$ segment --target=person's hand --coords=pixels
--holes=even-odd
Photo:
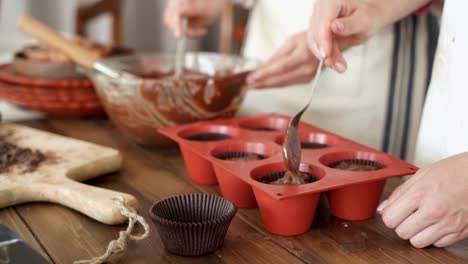
[[[306,37],[306,33],[302,32],[289,37],[281,48],[258,70],[249,75],[247,81],[249,88],[262,88],[281,87],[293,84],[309,82],[313,78],[318,65],[318,61],[310,51],[307,46]]]
[[[431,245],[438,247],[445,247],[468,237],[468,153],[463,153],[438,162],[422,169],[395,190],[388,199],[381,204],[377,210],[381,215],[386,226],[395,230],[402,239],[409,239],[412,245],[418,248],[422,248]]]
[[[316,0],[314,4],[307,36],[309,47],[316,57],[320,59],[325,59],[325,65],[341,73],[347,70],[347,65],[345,60],[342,55],[341,51],[348,48],[362,43],[366,41],[382,27],[383,23],[379,9],[370,1],[354,0]]]
[[[184,17],[188,18],[188,25],[185,34],[189,37],[199,37],[205,35],[207,31],[206,27],[215,21],[215,19],[219,17],[226,2],[226,0],[215,0],[211,1],[201,0],[169,0],[166,7],[164,15],[164,21],[167,27],[178,37],[182,35],[181,21]]]
[[[341,51],[357,45],[362,44],[384,27],[406,16],[432,0],[414,0],[410,1],[406,0],[315,0],[308,30],[308,41],[309,47],[317,58],[321,59],[325,59],[325,65],[336,70],[338,72],[342,72],[346,71],[347,65],[341,53]]]

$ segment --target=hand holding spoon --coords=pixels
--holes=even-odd
[[[299,168],[301,159],[301,143],[299,137],[298,128],[300,120],[303,114],[307,109],[311,102],[313,97],[314,91],[318,83],[319,78],[322,71],[323,59],[319,63],[313,82],[309,99],[307,103],[303,109],[296,114],[290,121],[287,129],[282,147],[283,158],[284,158],[286,168],[290,171],[297,174],[299,172]]]
[[[308,108],[311,103],[313,96],[321,74],[323,65],[325,58],[322,58],[319,64],[314,78],[312,83],[311,92],[309,99],[307,103],[304,108],[295,115],[290,121],[287,129],[282,147],[282,151],[285,164],[288,171],[292,172],[292,174],[287,174],[292,177],[291,182],[304,183],[304,180],[299,176],[300,170],[299,170],[301,159],[301,144],[298,131],[299,123],[301,118],[303,114]],[[341,6],[338,11],[337,17],[340,17],[342,10]]]

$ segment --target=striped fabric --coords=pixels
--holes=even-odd
[[[407,160],[412,161],[417,134],[419,128],[420,118],[430,78],[438,34],[439,24],[437,18],[429,14],[424,16],[411,16],[399,22],[394,25],[394,44],[392,58],[391,76],[390,80],[383,139],[382,146],[382,150],[391,154]],[[417,34],[423,34],[427,36],[426,38],[418,38]]]

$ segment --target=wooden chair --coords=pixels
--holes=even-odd
[[[76,12],[75,23],[75,32],[79,35],[86,36],[86,28],[90,21],[91,21],[99,15],[107,13],[111,15],[112,19],[112,44],[119,44],[121,40],[120,18],[121,18],[121,0],[102,0],[93,4],[80,6]]]
[[[247,21],[249,16],[250,11],[247,9],[239,5],[235,5],[229,0],[225,7],[221,16],[220,27],[220,32],[218,50],[221,53],[232,53],[239,54],[241,51],[242,45],[244,41],[246,32]]]
[[[232,4],[230,0],[224,9],[220,21],[220,32],[218,44],[218,51],[222,53],[240,53],[241,48],[244,40],[249,10],[237,5]],[[113,44],[119,44],[121,36],[120,22],[121,16],[121,0],[101,0],[94,4],[80,6],[76,13],[76,28],[75,32],[80,35],[86,36],[86,27],[94,18],[102,14],[106,13],[110,14],[113,20],[112,25],[112,38]]]

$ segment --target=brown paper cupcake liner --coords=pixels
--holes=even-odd
[[[154,204],[150,210],[150,216],[157,228],[162,241],[168,251],[178,255],[187,256],[198,256],[207,254],[216,250],[222,246],[230,223],[237,211],[236,207],[229,201],[219,196],[204,194],[186,194],[171,197]]]
[[[260,154],[249,152],[237,152],[231,151],[233,152],[223,152],[215,155],[216,158],[223,160],[235,161],[240,162],[250,161],[266,159],[268,157],[267,156]]]
[[[344,170],[349,171],[373,171],[382,169],[386,166],[378,162],[370,160],[360,159],[346,159],[344,160],[340,160],[332,162],[333,163],[328,164],[328,167],[336,169]],[[361,166],[364,168],[359,170],[352,168],[353,165],[357,166]]]

